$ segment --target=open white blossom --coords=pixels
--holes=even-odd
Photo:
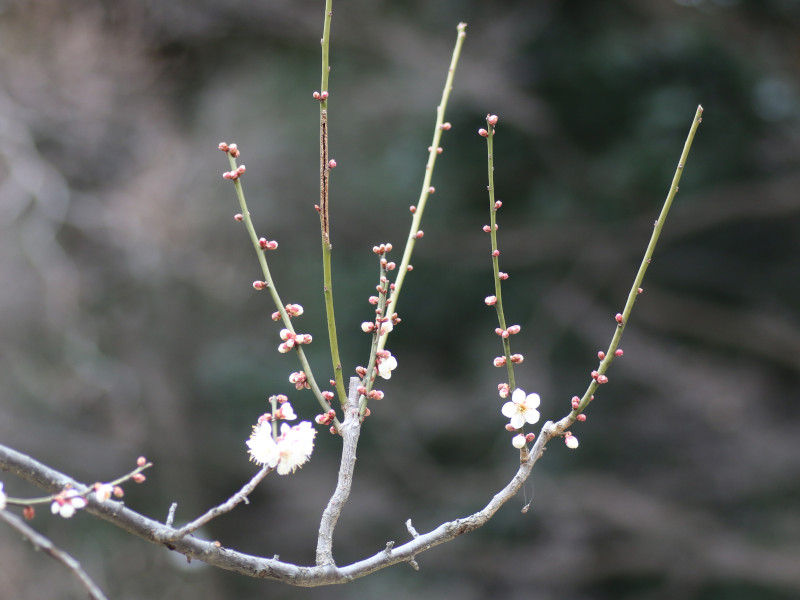
[[[380,358],[378,364],[378,371],[380,376],[387,380],[391,378],[391,371],[397,368],[397,362],[396,358],[389,353],[391,352],[385,351],[389,355],[385,358]]]
[[[288,401],[281,404],[277,412],[279,413],[279,418],[286,420],[293,420],[297,418],[296,414],[293,409],[293,408]]]
[[[267,422],[254,426],[252,434],[246,443],[249,448],[250,459],[260,465],[275,468],[280,475],[293,472],[307,462],[313,450],[313,444],[316,433],[310,422],[304,421],[299,424],[291,427],[285,423],[281,425],[280,434],[276,441],[272,436],[272,424]]]
[[[87,501],[75,489],[70,489],[59,495],[54,501],[51,506],[51,510],[53,514],[58,514],[64,518],[71,518],[77,510],[87,507]]]
[[[538,394],[533,393],[527,395],[522,389],[518,388],[513,392],[511,401],[505,403],[501,410],[502,414],[510,419],[511,426],[515,429],[519,429],[523,427],[525,423],[534,424],[539,421],[540,415],[537,409],[540,404],[540,398]]]
[[[2,510],[6,508],[7,498],[7,496],[3,489],[4,485],[3,482],[0,482],[0,510]]]

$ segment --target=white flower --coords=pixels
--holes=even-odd
[[[266,421],[253,427],[253,432],[246,443],[249,448],[250,459],[260,465],[273,468],[277,465],[279,458],[279,453],[277,445],[272,436],[272,424]]]
[[[537,409],[540,404],[540,398],[538,394],[533,393],[526,396],[525,392],[522,389],[518,388],[513,392],[511,401],[505,403],[501,410],[502,414],[510,419],[511,426],[515,429],[519,429],[523,427],[525,423],[534,424],[539,421],[540,415]]]
[[[2,510],[6,508],[7,498],[7,496],[3,490],[4,485],[3,482],[0,482],[0,510]]]
[[[524,434],[518,434],[512,438],[512,444],[515,448],[519,449],[523,448],[526,444],[526,438]]]
[[[397,361],[395,357],[391,355],[391,353],[387,351],[384,352],[388,355],[384,358],[380,358],[378,364],[378,371],[380,376],[387,380],[391,378],[391,371],[397,368]]]
[[[567,447],[571,449],[575,449],[579,446],[579,442],[578,438],[573,435],[570,434],[565,437],[565,443]]]
[[[114,486],[110,484],[104,483],[106,484],[95,484],[95,496],[98,501],[102,503],[109,500],[114,491]]]
[[[382,322],[380,330],[381,334],[382,335],[383,335],[393,331],[393,324],[390,319],[389,321]]]
[[[75,489],[69,489],[57,496],[51,506],[51,510],[53,514],[58,514],[64,518],[71,518],[75,513],[78,510],[86,507],[87,503],[86,499],[80,495]]]
[[[313,445],[316,432],[309,421],[305,421],[291,427],[285,423],[281,425],[281,432],[277,440],[273,439],[271,424],[266,422],[254,427],[253,433],[247,443],[251,460],[263,466],[274,468],[282,475],[293,472],[307,462],[313,450]]]

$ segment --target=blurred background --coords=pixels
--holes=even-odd
[[[331,211],[337,320],[346,375],[368,358],[368,337],[360,331],[378,275],[372,245],[391,240],[398,262],[421,183],[435,116],[459,20],[470,25],[447,116],[454,128],[445,134],[414,264],[398,306],[403,321],[388,343],[400,364],[363,431],[353,493],[336,531],[334,552],[339,565],[373,555],[389,540],[406,541],[409,516],[420,532],[482,508],[515,472],[517,462],[496,390],[506,373],[491,366],[500,349],[494,313],[482,301],[491,291],[484,140],[475,134],[489,111],[500,116],[495,146],[502,269],[511,274],[503,289],[507,321],[523,326],[512,347],[527,357],[516,373],[520,387],[541,394],[543,419],[560,419],[586,387],[599,350],[607,347],[664,197],[698,103],[706,110],[671,214],[607,383],[574,432],[582,443],[574,452],[555,439],[522,493],[481,530],[419,556],[419,573],[402,564],[344,586],[308,590],[250,579],[185,560],[81,513],[69,522],[41,511],[32,524],[74,555],[111,598],[474,599],[787,599],[800,597],[800,406],[795,386],[800,374],[800,3],[790,0],[544,0],[483,2],[478,0],[335,1],[330,81]],[[258,233],[281,244],[270,260],[282,299],[306,307],[295,327],[316,337],[309,353],[319,381],[330,379],[322,306],[318,216],[318,102],[322,0],[2,1],[0,9],[0,441],[84,481],[109,480],[129,470],[142,453],[155,463],[146,484],[125,489],[129,506],[163,522],[171,502],[178,502],[178,523],[231,496],[255,471],[243,444],[271,394],[287,393],[301,419],[313,419],[318,405],[287,382],[297,358],[275,352],[279,341],[268,295],[251,289],[260,272],[245,231],[232,217],[238,209],[219,141],[238,142],[247,171],[244,184]],[[312,565],[319,517],[333,487],[340,443],[322,429],[312,461],[292,477],[269,476],[246,505],[210,524],[200,535],[243,551]],[[84,598],[86,593],[64,569],[7,530],[0,530],[0,596],[19,599]],[[19,497],[38,492],[5,475],[6,492]]]

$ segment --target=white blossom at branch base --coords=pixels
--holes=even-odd
[[[51,510],[53,514],[58,514],[64,518],[71,518],[77,510],[87,507],[87,502],[85,498],[79,495],[77,491],[73,489],[69,489],[57,496],[51,506]]]
[[[249,449],[250,459],[260,465],[273,468],[281,475],[293,472],[307,462],[313,450],[313,444],[316,433],[310,422],[306,421],[291,427],[285,423],[281,425],[280,434],[276,440],[272,436],[272,427],[270,423],[265,422],[254,427],[252,435],[246,442]]]
[[[387,380],[391,378],[391,371],[397,368],[397,359],[388,351],[383,351],[384,356],[383,356],[378,359],[378,372],[381,377]]]
[[[114,492],[114,486],[106,483],[107,484],[95,484],[94,489],[95,497],[98,502],[102,503],[110,499],[111,496]]]
[[[511,426],[515,429],[519,429],[523,427],[525,423],[534,424],[539,421],[540,415],[537,409],[540,404],[540,399],[539,395],[534,393],[526,395],[522,389],[518,388],[513,392],[511,401],[505,403],[501,410],[502,414],[510,419]]]
[[[0,510],[2,510],[6,508],[7,500],[7,496],[3,489],[5,487],[4,486],[3,482],[0,482]]]

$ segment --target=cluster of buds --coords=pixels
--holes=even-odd
[[[357,388],[358,393],[364,396],[369,399],[382,400],[384,397],[384,393],[380,390],[373,389],[368,391],[366,387],[362,385]]]
[[[396,317],[396,313],[390,317],[377,317],[375,322],[367,322],[369,321],[362,322],[361,327],[362,331],[366,333],[373,333],[378,327],[378,323],[380,323],[380,335],[384,335],[392,331],[394,327],[394,323],[400,321],[400,319]]]
[[[322,425],[330,425],[333,421],[336,415],[335,411],[332,409],[328,411],[328,412],[316,415],[314,419],[317,424]]]
[[[529,443],[531,443],[535,438],[535,434],[531,432],[531,433],[524,434],[520,433],[512,438],[512,444],[516,449],[521,449]]]
[[[306,389],[310,388],[306,375],[304,371],[298,371],[290,374],[289,378],[289,382],[293,384],[297,390]]]
[[[513,325],[504,330],[499,327],[495,329],[495,333],[505,339],[512,335],[519,333],[521,329],[521,325]]]
[[[274,250],[278,248],[278,241],[269,241],[262,237],[259,240],[259,245],[262,250]]]
[[[313,340],[311,334],[297,334],[285,328],[280,331],[280,336],[283,341],[278,347],[278,351],[282,353],[288,353],[295,345],[308,344]]]
[[[606,375],[600,374],[596,371],[592,371],[591,373],[591,377],[599,384],[604,384],[608,382],[608,379]]]
[[[486,118],[487,124],[491,129],[494,133],[494,129],[499,119],[497,115],[488,114]],[[488,137],[489,133],[487,129],[481,128],[478,130],[478,134],[483,137]]]
[[[524,355],[517,353],[510,356],[511,363],[516,364],[521,364],[524,360]],[[507,361],[505,356],[499,356],[494,359],[493,363],[495,367],[501,367],[506,365]]]
[[[299,316],[303,314],[304,310],[302,306],[298,304],[287,304],[285,307],[285,311],[290,318],[292,317]],[[279,311],[272,312],[272,321],[278,321],[281,319],[281,315]]]
[[[372,251],[377,255],[381,256],[386,253],[391,251],[393,247],[391,243],[387,242],[388,243],[383,243],[379,245],[373,246]]]
[[[246,169],[245,165],[239,165],[235,170],[227,171],[223,173],[222,178],[228,180],[235,181],[242,175],[245,173]]]
[[[329,92],[327,91],[318,92],[320,91],[314,91],[312,95],[314,99],[319,101],[323,101],[327,100],[329,96]]]
[[[499,383],[498,386],[498,392],[500,397],[504,399],[508,397],[511,392],[510,387],[508,383]]]
[[[240,152],[238,149],[237,144],[233,143],[229,145],[225,142],[221,142],[218,146],[219,150],[230,154],[233,158],[237,158],[240,154]]]

